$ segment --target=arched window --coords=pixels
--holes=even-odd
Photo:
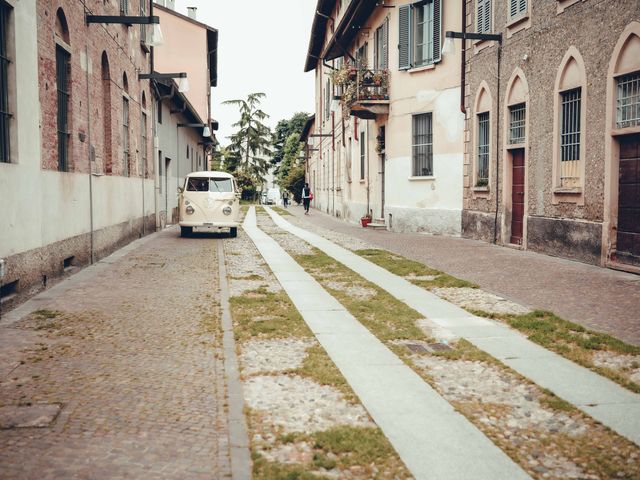
[[[566,53],[559,67],[555,83],[555,90],[554,109],[555,113],[554,130],[554,194],[564,196],[564,201],[572,199],[566,195],[582,196],[583,191],[585,155],[587,89],[584,62],[578,50],[572,46]]]
[[[129,89],[127,76],[125,71],[122,78],[123,96],[122,103],[123,101],[122,118],[122,135],[123,157],[123,176],[130,176],[131,171],[130,158],[130,133],[129,128],[130,120]]]
[[[630,32],[627,36],[620,50],[615,63],[614,74],[616,87],[615,96],[616,108],[615,127],[619,129],[640,126],[640,37],[637,32]]]
[[[506,105],[507,112],[505,112],[507,125],[507,130],[506,141],[509,146],[523,145],[526,140],[527,128],[527,117],[528,87],[523,72],[518,68],[513,74],[507,86]]]
[[[492,99],[488,89],[486,82],[482,82],[478,90],[475,101],[474,106],[475,117],[474,122],[474,143],[473,156],[474,186],[481,188],[488,188],[490,175],[491,131],[491,121]]]
[[[111,112],[112,108],[111,89],[111,81],[109,61],[106,51],[103,51],[101,61],[102,98],[103,130],[103,167],[106,174],[111,174],[113,170],[112,143],[112,121]]]
[[[59,8],[56,13],[56,80],[57,102],[57,130],[58,152],[58,171],[69,171],[70,165],[70,146],[71,132],[70,111],[69,107],[70,103],[71,85],[71,54],[69,50],[70,38],[66,17],[62,8]]]

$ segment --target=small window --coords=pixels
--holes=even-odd
[[[56,62],[57,106],[58,161],[58,167],[59,171],[69,171],[69,141],[70,137],[69,124],[69,100],[70,94],[69,90],[70,62],[70,55],[65,49],[60,46],[56,46]]]
[[[0,162],[7,163],[11,161],[10,152],[10,129],[11,115],[9,101],[9,66],[11,62],[8,51],[8,36],[9,18],[12,8],[3,2],[0,2],[0,98]]]
[[[162,124],[162,119],[163,121],[162,114],[162,101],[158,101],[157,104],[157,118],[158,124]]]
[[[525,15],[527,11],[527,0],[510,0],[509,11],[509,18],[512,19]]]
[[[365,144],[365,132],[363,131],[364,132],[360,132],[360,180],[364,180],[365,176],[366,145]]]
[[[162,194],[163,192],[163,184],[164,182],[162,178],[164,174],[163,169],[163,156],[162,151],[158,151],[158,175],[160,178],[158,184],[159,182],[159,193]]]
[[[476,186],[488,186],[489,182],[489,166],[490,128],[489,122],[490,118],[489,112],[484,112],[477,115],[478,121],[477,163]]]
[[[491,0],[477,0],[476,23],[476,29],[477,33],[491,33],[492,25],[491,27],[492,10]]]
[[[147,130],[148,126],[147,119],[147,114],[143,112],[142,114],[141,131],[141,150],[142,170],[141,175],[146,177],[147,171]]]
[[[388,43],[389,21],[387,17],[382,25],[375,31],[375,57],[374,68],[380,70],[384,70],[388,68]]]
[[[625,128],[640,125],[640,72],[635,72],[630,74],[618,77],[617,82],[617,128]]]
[[[510,115],[509,142],[511,144],[520,144],[525,142],[525,127],[526,105],[523,103],[509,107]]]
[[[433,149],[432,126],[432,113],[426,113],[424,114],[414,115],[412,119],[412,146],[413,176],[433,176]]]

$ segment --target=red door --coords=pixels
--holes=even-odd
[[[622,137],[620,141],[619,186],[618,221],[618,227],[615,259],[620,262],[640,266],[640,134],[626,137]]]
[[[512,162],[512,210],[511,231],[510,244],[522,245],[523,231],[524,205],[525,181],[525,164],[524,149],[511,150]]]

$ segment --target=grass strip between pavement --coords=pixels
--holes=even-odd
[[[483,417],[498,419],[508,414],[511,407],[500,404],[490,404],[479,402],[450,402],[455,408],[464,415],[519,464],[534,478],[549,478],[534,464],[530,463],[531,456],[547,450],[574,459],[588,473],[605,478],[622,473],[622,478],[632,478],[640,473],[639,465],[628,471],[621,467],[629,456],[639,451],[637,446],[596,422],[588,416],[547,390],[539,387],[462,338],[452,346],[452,350],[430,354],[453,361],[481,362],[496,367],[538,390],[536,395],[541,407],[550,411],[561,412],[581,421],[588,426],[589,434],[575,438],[559,432],[527,432],[524,437],[532,440],[520,445],[504,437],[502,428],[493,421],[491,425],[479,420]],[[438,384],[428,372],[416,366],[408,349],[397,342],[404,340],[434,342],[416,324],[421,315],[377,286],[319,250],[310,246],[312,254],[289,254],[355,317],[434,388],[440,392]],[[376,258],[380,262],[409,277],[447,275],[388,252],[366,250],[367,256]],[[456,284],[470,287],[469,282],[460,281],[454,277],[446,276],[444,282],[448,285]],[[273,236],[287,251],[287,245],[283,235]],[[258,222],[273,223],[269,217],[258,214]],[[367,299],[357,293],[366,291],[373,292]],[[433,280],[420,280],[428,283]]]

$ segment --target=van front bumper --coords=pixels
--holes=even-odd
[[[231,221],[229,222],[182,222],[178,222],[181,227],[199,227],[222,228],[236,228],[240,226],[240,223]]]

